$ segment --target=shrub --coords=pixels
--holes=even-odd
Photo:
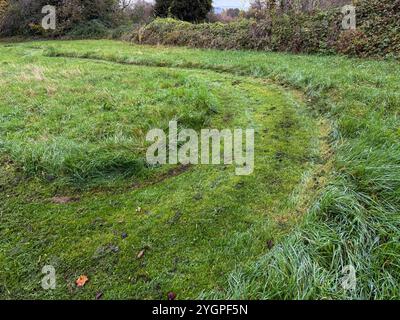
[[[177,45],[193,47],[224,49],[246,49],[311,53],[338,53],[363,57],[370,56],[400,56],[400,1],[386,0],[362,0],[357,2],[357,30],[343,30],[341,25],[343,16],[340,9],[304,11],[263,10],[255,18],[235,20],[229,23],[210,23],[192,24],[171,19],[157,19],[132,34],[131,39],[139,43],[152,44]]]
[[[164,18],[168,17],[170,4],[171,4],[171,0],[156,0],[155,3],[154,11],[156,16],[159,17],[164,17]]]
[[[166,17],[171,16],[181,20],[187,21],[194,22],[204,21],[212,8],[212,0],[193,0],[189,1],[185,0],[156,0],[155,7],[155,14],[159,17]]]
[[[394,0],[364,0],[360,1],[356,1],[357,5],[357,23],[361,31],[368,37],[368,41],[365,45],[364,51],[369,55],[376,56],[384,56],[394,54],[400,55],[400,1]]]
[[[73,28],[68,34],[69,36],[85,38],[100,38],[108,35],[108,29],[101,21],[97,20],[90,20],[92,21],[84,22],[82,23]]]
[[[114,39],[121,39],[125,36],[124,35],[131,33],[134,28],[130,25],[122,25],[108,31],[109,38]]]
[[[84,0],[15,0],[9,2],[9,5],[4,13],[3,19],[0,22],[0,35],[7,36],[12,36],[21,35],[28,36],[41,34],[46,35],[59,36],[70,32],[76,25],[80,25],[92,20],[97,20],[110,27],[115,25],[117,19],[118,5],[118,0],[98,0],[94,1]],[[42,7],[46,5],[53,5],[57,7],[57,21],[56,30],[51,32],[45,32],[41,27],[41,21],[43,17]]]
[[[366,56],[367,54],[368,39],[364,32],[357,30],[347,30],[341,34],[337,44],[337,51],[344,54],[354,56]]]
[[[309,19],[304,15],[291,16],[286,14],[277,16],[269,15],[260,20],[250,19],[240,19],[227,23],[212,23],[192,24],[171,19],[156,19],[132,36],[133,41],[148,44],[181,45],[193,47],[224,49],[248,49],[316,53],[324,53],[331,52],[336,41],[338,25],[334,22],[339,13],[335,12],[321,13],[314,13]]]

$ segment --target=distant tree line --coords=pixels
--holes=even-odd
[[[93,20],[99,20],[106,26],[112,27],[116,22],[119,6],[119,0],[27,0],[14,0],[9,2],[6,9],[2,16],[0,23],[0,33],[7,36],[18,35],[31,35],[41,31],[42,8],[47,5],[52,5],[57,7],[57,25],[58,33],[65,33],[81,23]]]
[[[0,0],[0,35],[6,36],[21,35],[55,35],[55,36],[67,34],[75,29],[81,29],[80,33],[84,34],[88,32],[90,33],[96,29],[114,28],[123,25],[131,25],[135,23],[145,23],[150,21],[154,16],[167,17],[173,17],[177,19],[193,22],[200,22],[205,20],[212,7],[212,0],[155,0],[155,6],[151,3],[144,0]],[[41,10],[44,5],[52,5],[57,7],[57,31],[45,33],[41,26],[41,20],[43,17]]]

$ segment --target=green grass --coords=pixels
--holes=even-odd
[[[316,167],[321,145],[317,120],[311,117],[299,93],[285,90],[273,84],[250,78],[212,72],[141,66],[127,66],[111,62],[47,57],[42,50],[26,44],[0,48],[3,95],[0,102],[1,122],[1,154],[3,161],[1,180],[3,200],[1,204],[1,261],[3,267],[1,292],[2,298],[74,298],[93,299],[97,292],[103,292],[106,299],[129,298],[145,299],[164,298],[169,291],[177,292],[179,298],[194,298],[206,292],[225,290],[229,273],[237,267],[252,263],[268,251],[267,243],[270,239],[276,242],[289,231],[300,217],[298,208],[308,198],[302,194]],[[254,128],[256,132],[255,174],[247,177],[236,177],[233,166],[196,166],[179,174],[171,173],[171,167],[149,167],[145,160],[145,134],[152,128],[167,128],[171,119],[177,119],[181,128]],[[55,266],[59,283],[55,291],[46,292],[40,288],[41,268],[48,263]],[[55,196],[79,196],[79,202],[56,204],[50,200]],[[81,274],[88,274],[90,281],[84,289],[75,288],[74,281]],[[136,257],[143,248],[146,252],[142,260]],[[129,237],[121,239],[124,232]]]
[[[176,291],[179,298],[262,298],[306,299],[317,298],[396,299],[400,297],[400,231],[400,148],[399,144],[400,66],[397,62],[371,61],[344,58],[233,51],[226,52],[180,48],[138,46],[112,41],[50,41],[4,45],[0,46],[1,86],[3,94],[0,101],[0,152],[4,159],[0,179],[3,200],[0,206],[1,227],[0,262],[6,268],[1,274],[0,295],[5,298],[93,298],[98,291],[104,292],[104,298],[164,298],[167,291]],[[171,116],[198,129],[205,125],[219,128],[240,126],[256,128],[256,172],[251,177],[235,177],[231,168],[199,166],[156,183],[147,183],[166,172],[167,168],[150,168],[143,163],[143,133],[154,125],[165,126]],[[59,287],[53,293],[40,289],[41,266],[50,263],[57,267]],[[340,283],[342,267],[351,264],[357,269],[357,286],[355,291],[344,291]],[[64,194],[81,196],[80,202],[58,205],[49,202],[50,197]],[[92,280],[83,290],[73,287],[74,278],[84,273]],[[147,247],[144,259],[136,259],[136,254]],[[145,214],[135,213],[137,207],[144,207]],[[121,240],[121,232],[128,232],[128,239]],[[271,249],[266,245],[272,238],[275,245]],[[112,253],[113,246],[118,246],[118,253]],[[303,91],[304,98],[292,89]]]

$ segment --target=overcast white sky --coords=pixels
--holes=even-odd
[[[216,7],[237,7],[242,8],[247,7],[250,0],[214,0],[212,4]]]
[[[223,7],[242,8],[247,8],[251,0],[213,0],[213,3],[214,7]],[[154,2],[154,0],[149,0],[152,2]]]

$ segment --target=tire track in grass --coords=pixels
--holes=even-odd
[[[304,151],[313,130],[305,126],[317,123],[301,113],[304,106],[288,100],[281,88],[248,78],[241,78],[239,83],[227,72],[223,78],[202,69],[203,75],[219,86],[235,86],[235,90],[225,90],[222,95],[227,111],[213,116],[213,122],[224,127],[230,118],[230,125],[255,124],[262,142],[258,146],[263,155],[258,158],[261,180],[234,177],[228,168],[193,168],[179,167],[141,185],[131,186],[120,194],[93,193],[89,190],[83,194],[80,202],[67,204],[42,203],[35,198],[25,201],[24,195],[54,192],[39,183],[17,188],[22,201],[13,202],[9,199],[3,206],[6,213],[6,231],[3,239],[8,239],[12,233],[19,236],[11,242],[14,247],[6,246],[11,258],[19,264],[18,274],[20,279],[26,279],[41,256],[57,256],[60,260],[60,272],[67,281],[73,282],[77,274],[88,273],[92,280],[83,292],[71,290],[68,294],[61,288],[55,293],[60,297],[89,298],[95,295],[99,285],[105,286],[104,290],[105,298],[120,297],[122,291],[127,296],[137,298],[162,298],[162,293],[174,290],[182,298],[196,297],[204,290],[217,290],[224,287],[227,275],[234,267],[249,265],[291,230],[297,219],[302,219],[302,207],[307,206],[308,191],[316,191],[313,177],[321,172]],[[15,296],[24,297],[33,293],[22,290],[18,284],[12,283],[8,286],[14,288]],[[233,105],[231,95],[243,93],[243,99],[253,103]],[[23,260],[17,255],[25,238],[31,239]],[[118,252],[99,257],[95,253],[109,247],[118,248]],[[149,249],[140,261],[133,259],[145,247]],[[115,232],[130,235],[123,241],[116,237]],[[310,169],[306,178],[300,179],[305,165]],[[34,232],[35,239],[24,229],[27,224]],[[52,241],[48,243],[48,230],[53,230]],[[291,147],[298,147],[297,153],[290,154]],[[318,141],[320,137],[316,137],[314,149],[319,149]],[[17,210],[28,214],[9,214]],[[278,99],[279,107],[275,110],[273,104]],[[27,287],[34,288],[34,278]],[[137,207],[144,208],[139,212],[134,212]],[[306,118],[310,122],[306,125],[302,122]],[[290,195],[296,185],[297,189]],[[292,172],[292,167],[298,168]]]

